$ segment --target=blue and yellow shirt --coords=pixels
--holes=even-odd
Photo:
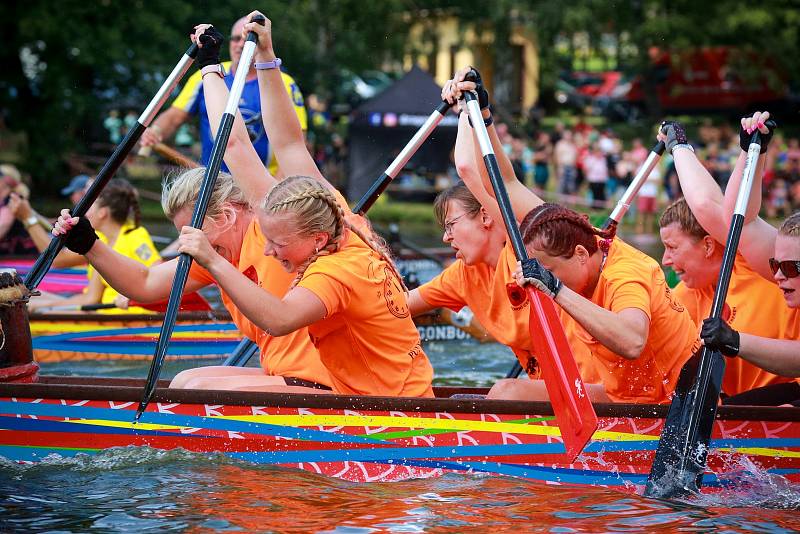
[[[274,174],[277,168],[274,156],[271,151],[262,120],[258,79],[251,79],[245,83],[240,101],[239,108],[254,147],[265,166],[269,163],[269,170]],[[203,94],[202,78],[200,71],[196,71],[189,79],[172,105],[190,114],[199,116],[200,122],[200,134],[202,145],[201,164],[206,165],[212,149],[214,140],[211,132]],[[298,86],[292,77],[282,71],[282,77],[285,87],[291,98],[302,129],[307,130],[307,117],[302,94]],[[235,74],[228,71],[232,62],[228,61],[222,64],[226,71],[225,82],[230,90]],[[223,170],[227,170],[223,163]]]

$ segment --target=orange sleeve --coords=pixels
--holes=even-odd
[[[420,294],[425,301],[430,305],[436,307],[445,307],[457,312],[467,305],[462,293],[462,288],[467,287],[462,268],[463,264],[460,260],[457,260],[438,275],[430,281],[424,284],[419,287]]]
[[[621,262],[612,266],[605,272],[606,284],[604,303],[603,307],[617,313],[624,309],[633,308],[641,310],[651,319],[651,303],[650,294],[652,281],[646,274],[641,272],[641,265],[638,269],[633,265],[629,265]]]
[[[314,264],[304,275],[303,279],[299,282],[298,286],[304,287],[314,293],[323,303],[327,309],[326,317],[345,310],[349,306],[351,299],[351,292],[347,285],[333,276],[329,273],[326,265],[318,259]]]
[[[212,284],[216,285],[217,283],[215,279],[210,275],[210,273],[196,262],[193,261],[190,268],[189,276],[192,280],[200,282],[206,285]]]

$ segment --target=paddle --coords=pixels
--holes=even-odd
[[[257,36],[256,32],[250,32],[244,45],[237,70],[217,133],[192,216],[191,227],[201,229],[220,168],[237,112],[239,102],[256,48]],[[135,421],[139,420],[155,391],[158,378],[175,324],[180,301],[188,276],[193,257],[186,253],[181,253],[179,257],[169,301],[142,397],[136,412]],[[264,24],[265,20],[264,16],[256,15],[251,21]]]
[[[685,364],[679,377],[645,489],[645,497],[671,498],[700,490],[705,469],[708,446],[713,428],[726,362],[721,352],[704,347]],[[711,319],[721,317],[744,222],[744,217],[754,178],[761,147],[760,133],[757,129],[752,135],[742,179],[726,243],[718,281],[710,314]],[[770,119],[765,125],[772,131],[776,125]]]
[[[71,215],[77,217],[83,217],[99,195],[108,182],[114,175],[150,123],[163,106],[169,96],[193,62],[198,50],[197,45],[191,44],[138,119],[136,124],[131,128],[106,162],[85,194],[71,211]],[[39,285],[52,264],[59,251],[63,248],[66,236],[61,235],[51,240],[46,250],[42,252],[25,278],[25,286],[30,290],[34,290]]]
[[[603,225],[603,229],[611,232],[611,239],[616,235],[617,227],[628,210],[632,201],[638,193],[663,154],[665,147],[664,142],[660,141],[655,144],[647,158],[640,168],[635,176],[618,202],[610,215]],[[506,376],[506,378],[517,378],[523,370],[518,360],[512,369]]]
[[[654,146],[643,164],[617,203],[613,211],[603,225],[602,229],[611,231],[611,237],[615,236],[618,225],[628,210],[632,201],[646,181],[662,156],[665,149],[665,145],[663,141],[658,141]]]
[[[443,100],[418,130],[385,171],[372,185],[352,209],[353,213],[363,216],[411,158],[444,117],[451,105]]]
[[[598,420],[581,378],[569,344],[553,300],[543,295],[531,285],[521,288],[512,285],[509,289],[509,298],[513,304],[520,305],[525,301],[525,292],[530,303],[530,333],[533,346],[564,443],[567,457],[572,460],[579,454],[596,429]],[[522,262],[529,259],[522,239],[479,106],[476,95],[469,91],[464,93],[467,109],[477,137],[489,177],[510,239],[517,259]]]
[[[244,367],[254,355],[259,354],[259,348],[257,344],[248,338],[244,337],[231,354],[226,358],[222,364],[224,366],[233,366]]]

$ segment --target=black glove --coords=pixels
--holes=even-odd
[[[768,120],[766,125],[769,131],[767,134],[759,133],[761,146],[760,153],[763,154],[767,151],[768,146],[773,134],[775,127],[775,123],[771,119]],[[752,137],[752,133],[748,134],[740,125],[740,147],[744,152],[748,152]]]
[[[478,97],[479,106],[481,110],[489,107],[489,95],[482,81],[480,73],[473,67],[471,67],[474,76],[470,76],[470,74],[467,74],[466,80],[470,81],[474,81],[476,84],[476,88],[475,90]]]
[[[685,131],[682,125],[675,121],[665,121],[661,123],[660,131],[667,136],[665,143],[667,151],[671,154],[674,147],[679,144],[686,144],[688,143]]]
[[[201,69],[206,66],[220,64],[220,50],[221,46],[224,41],[224,36],[213,26],[209,26],[199,38],[201,46],[198,50],[196,61],[199,68]]]
[[[98,237],[89,221],[86,217],[79,217],[77,224],[70,229],[65,235],[64,245],[70,250],[81,255],[85,255],[91,249]]]
[[[543,267],[536,259],[528,259],[522,262],[522,268],[523,276],[527,281],[531,283],[539,290],[554,299],[564,284],[551,272]]]
[[[738,332],[734,330],[721,318],[708,318],[704,320],[700,335],[706,347],[713,350],[719,350],[724,356],[734,357],[738,355],[740,348],[740,336]]]

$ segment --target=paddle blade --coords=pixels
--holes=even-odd
[[[530,333],[533,346],[563,440],[567,456],[571,462],[583,449],[597,428],[598,419],[581,377],[553,300],[547,297],[529,285],[525,288],[530,306]],[[525,297],[518,286],[510,284],[508,290],[511,301],[515,304]]]
[[[716,414],[726,362],[724,357],[717,351],[710,351],[704,348],[688,361],[682,369],[667,416],[645,490],[645,497],[671,498],[698,492],[702,482],[710,438]]]
[[[179,310],[184,312],[193,311],[211,311],[212,309],[208,301],[197,292],[192,292],[182,296],[179,306]],[[144,308],[155,312],[162,313],[166,312],[169,301],[167,298],[161,300],[148,303],[143,303],[136,301],[131,301],[130,305]]]

